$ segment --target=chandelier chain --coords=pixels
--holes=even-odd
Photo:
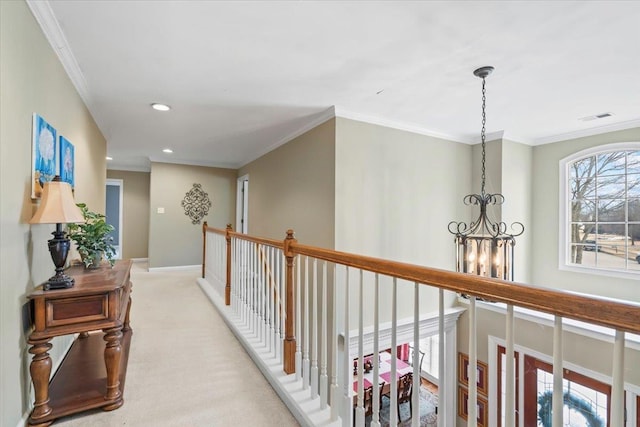
[[[486,154],[485,143],[485,136],[486,114],[485,110],[486,108],[486,96],[485,81],[485,77],[482,77],[482,128],[481,132],[482,154],[482,165],[481,188],[481,193],[484,197],[485,191],[485,158]]]

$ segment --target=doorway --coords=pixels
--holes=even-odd
[[[114,230],[109,234],[113,239],[112,243],[116,252],[115,259],[122,259],[122,245],[123,201],[123,180],[119,179],[107,179],[106,184],[106,207],[105,212],[106,218],[106,222],[114,227]]]

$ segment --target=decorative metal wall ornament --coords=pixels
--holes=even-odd
[[[208,215],[209,209],[212,205],[207,193],[202,190],[202,185],[194,182],[193,188],[186,193],[185,197],[180,204],[184,207],[185,214],[192,220],[192,224],[199,224],[204,216]]]
[[[448,224],[448,231],[454,235],[457,248],[456,255],[456,271],[513,281],[513,249],[516,237],[524,233],[524,225],[518,221],[511,224],[512,234],[507,233],[507,223],[499,221],[492,221],[487,214],[487,205],[501,205],[505,200],[503,194],[485,194],[485,133],[486,115],[485,111],[486,103],[485,78],[495,69],[490,66],[475,69],[474,75],[482,79],[482,128],[481,132],[482,154],[481,194],[472,194],[465,196],[463,200],[466,205],[475,205],[480,207],[480,213],[476,220],[470,223],[453,221]]]

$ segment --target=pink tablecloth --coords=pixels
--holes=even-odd
[[[365,389],[372,386],[372,384],[368,379],[364,378],[363,379],[363,389]],[[353,382],[353,388],[354,392],[358,393],[358,382],[357,380]]]

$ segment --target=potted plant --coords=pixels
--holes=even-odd
[[[106,222],[105,215],[89,211],[85,203],[78,203],[77,205],[80,209],[86,222],[77,224],[72,223],[68,225],[68,235],[77,245],[78,251],[86,268],[98,268],[104,255],[112,267],[115,262],[115,256],[116,252],[114,247],[111,243],[114,238],[108,234],[115,228]]]

